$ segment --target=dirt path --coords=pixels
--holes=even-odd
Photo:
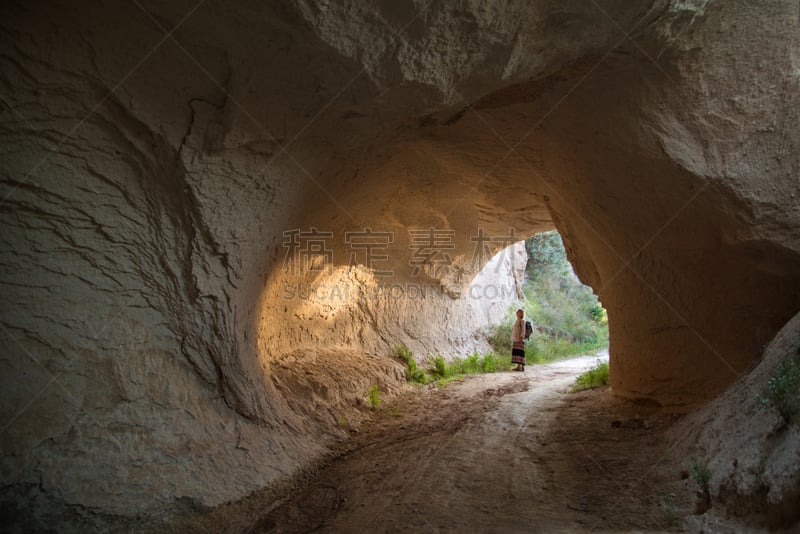
[[[540,532],[663,531],[677,528],[672,511],[690,506],[668,496],[680,475],[675,468],[658,463],[669,445],[660,438],[674,417],[614,400],[606,389],[568,394],[576,375],[594,364],[596,357],[584,357],[546,365],[529,366],[524,374],[509,372],[469,377],[440,389],[433,386],[384,404],[374,421],[353,439],[346,450],[302,490],[249,525],[248,532]]]

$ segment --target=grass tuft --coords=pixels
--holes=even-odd
[[[674,494],[667,494],[663,496],[662,504],[662,508],[665,517],[669,524],[674,525],[678,524],[678,515],[675,508],[673,500]]]
[[[691,461],[689,471],[690,475],[695,481],[699,488],[695,493],[697,500],[695,506],[695,513],[701,514],[708,510],[711,506],[710,484],[712,473],[707,464],[698,457],[694,457]]]
[[[776,365],[767,384],[764,394],[759,396],[763,403],[774,406],[786,424],[798,423],[800,412],[800,352],[794,355],[790,355]]]
[[[370,388],[368,395],[367,400],[369,406],[374,409],[378,409],[382,403],[381,394],[378,384],[373,384]]]
[[[428,376],[424,370],[418,367],[417,363],[410,349],[404,345],[400,345],[395,348],[394,352],[395,356],[405,361],[407,367],[406,378],[408,382],[426,384],[428,381]]]
[[[479,372],[486,373],[492,373],[496,372],[501,369],[504,363],[510,368],[510,362],[501,362],[493,352],[489,352],[483,356],[480,362],[481,371]]]
[[[433,377],[439,379],[444,379],[448,378],[451,374],[451,370],[447,363],[442,355],[438,354],[437,355],[429,358],[431,366],[430,372]]]
[[[600,361],[598,358],[594,367],[583,373],[576,378],[576,382],[571,391],[579,391],[593,388],[608,385],[609,381],[609,366],[608,362]]]
[[[698,457],[695,457],[691,460],[689,472],[692,477],[701,489],[708,490],[712,474],[707,464]]]
[[[440,353],[428,358],[429,369],[420,368],[407,346],[402,345],[395,348],[394,355],[406,362],[408,368],[406,373],[407,381],[412,382],[426,384],[433,380],[440,386],[444,385],[465,375],[474,374],[491,373],[509,370],[511,366],[510,360],[499,358],[491,351],[483,355],[475,352],[464,358],[454,358],[448,363]]]

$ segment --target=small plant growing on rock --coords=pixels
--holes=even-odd
[[[676,524],[678,520],[678,517],[673,501],[674,494],[666,494],[663,498],[662,509],[664,513],[666,520],[671,524]]]
[[[708,510],[711,506],[710,483],[712,474],[707,464],[698,457],[694,457],[690,464],[689,473],[698,485],[699,489],[696,493],[698,500],[696,504],[696,513],[701,514]]]
[[[394,350],[395,356],[407,362],[410,359],[414,359],[411,350],[405,345],[398,345]]]
[[[797,354],[790,355],[776,365],[768,382],[764,394],[758,396],[762,403],[774,406],[786,424],[797,423],[800,415],[800,349]]]
[[[403,360],[407,366],[406,378],[408,382],[412,382],[424,384],[428,383],[428,377],[424,370],[419,368],[410,349],[404,345],[400,345],[395,348],[394,352],[395,356]]]
[[[379,408],[382,402],[380,388],[379,390],[379,385],[375,384],[370,387],[367,400],[368,404],[371,408],[375,409]]]

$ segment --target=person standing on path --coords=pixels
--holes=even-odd
[[[516,364],[515,371],[524,371],[524,367],[526,362],[525,353],[525,330],[524,312],[522,309],[518,309],[515,314],[517,318],[512,327],[511,337],[512,345],[512,363]]]

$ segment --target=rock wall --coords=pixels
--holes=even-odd
[[[643,2],[279,2],[74,4],[5,2],[0,10],[2,109],[0,280],[2,284],[2,513],[31,526],[158,513],[179,503],[209,507],[245,495],[296,471],[347,433],[341,421],[357,426],[367,388],[376,383],[389,393],[402,386],[402,367],[386,355],[400,342],[419,354],[468,352],[484,343],[478,331],[487,317],[465,295],[482,266],[500,249],[538,231],[559,228],[578,275],[596,290],[609,312],[613,389],[619,395],[667,404],[689,404],[712,397],[748,368],[774,333],[800,308],[800,262],[798,154],[798,19],[794,3]]]
[[[700,515],[688,519],[687,530],[718,528],[725,518],[756,516],[767,523],[747,525],[753,528],[788,529],[800,519],[797,503],[800,496],[800,427],[797,420],[788,423],[781,415],[770,394],[770,382],[788,384],[792,377],[791,371],[778,371],[781,362],[800,362],[800,313],[783,327],[766,349],[764,358],[755,369],[714,400],[687,417],[672,429],[668,438],[676,444],[671,453],[677,464],[689,468],[692,461],[708,469],[711,475],[708,486],[710,501]],[[697,491],[696,482],[692,481],[688,491]]]
[[[403,279],[383,268],[376,259],[372,270],[360,265],[337,265],[324,261],[324,255],[307,255],[287,248],[288,263],[275,273],[262,297],[259,333],[261,359],[283,358],[300,347],[307,349],[322,346],[347,350],[356,347],[369,354],[386,355],[399,345],[407,345],[423,364],[429,355],[463,356],[475,351],[483,352],[489,348],[484,336],[487,328],[508,318],[510,306],[523,298],[522,287],[527,256],[523,241],[518,241],[478,262],[477,256],[455,265],[420,265],[420,272]],[[446,255],[446,250],[428,247],[429,230],[425,230],[424,254]],[[467,270],[472,263],[484,266],[476,275]],[[305,262],[320,261],[319,267],[296,265]],[[375,256],[389,255],[388,251],[373,251]],[[348,255],[366,253],[355,248]],[[406,268],[406,262],[393,267],[398,270]],[[377,232],[373,232],[368,239],[374,240]],[[412,262],[416,246],[412,245]]]
[[[523,287],[525,280],[528,255],[525,245],[525,241],[520,241],[504,249],[490,259],[473,280],[469,288],[466,292],[466,297],[471,300],[476,314],[478,323],[484,325],[495,325],[514,318],[510,311],[511,305],[517,303],[524,298]]]
[[[599,293],[608,311],[611,325],[612,387],[617,395],[655,400],[663,404],[690,404],[713,396],[750,367],[777,330],[797,311],[800,286],[798,255],[800,213],[796,122],[800,108],[798,19],[795,5],[774,2],[761,11],[750,5],[704,5],[678,35],[670,24],[658,27],[672,35],[665,44],[649,35],[636,45],[634,54],[656,59],[631,68],[622,60],[616,70],[609,61],[592,73],[592,82],[577,87],[570,96],[573,106],[561,106],[548,118],[545,173],[554,180],[553,211],[579,275]]]

